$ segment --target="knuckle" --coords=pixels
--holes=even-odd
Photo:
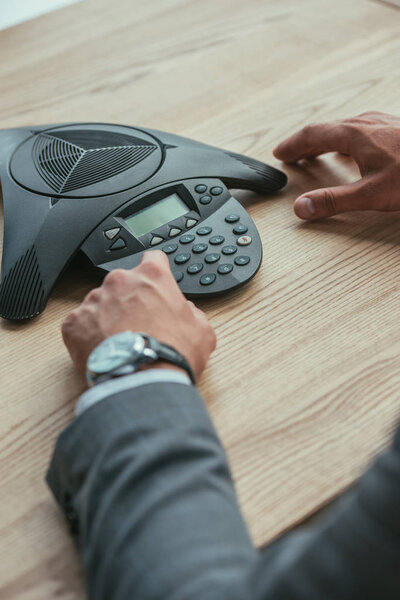
[[[63,334],[69,332],[76,324],[79,318],[79,309],[75,309],[72,311],[66,316],[61,325],[61,330]]]
[[[213,327],[209,323],[209,334],[212,351],[216,348],[217,342],[217,338],[216,333]]]
[[[370,115],[376,114],[372,111],[365,111],[355,116],[356,119],[361,118],[361,119],[365,117],[372,116]]]
[[[105,285],[116,286],[120,285],[125,282],[128,276],[128,272],[126,270],[122,269],[117,269],[113,270],[105,277],[104,282]]]
[[[310,141],[313,137],[315,130],[316,125],[314,123],[310,123],[303,127],[302,131],[302,135],[306,142]]]
[[[323,202],[325,208],[328,214],[336,214],[337,210],[337,203],[334,192],[332,190],[328,189],[324,191]]]
[[[160,288],[156,281],[155,277],[154,277],[148,273],[142,273],[139,277],[135,285],[132,290],[131,297],[139,296],[140,292],[159,292]]]
[[[98,288],[94,288],[96,289],[92,289],[86,296],[84,300],[85,301],[92,302],[96,302],[99,300],[100,296],[100,289]]]
[[[354,118],[350,118],[352,119],[347,119],[343,121],[339,126],[338,124],[338,130],[339,132],[343,137],[347,135],[347,136],[356,134],[359,131],[363,124],[362,121],[358,120]]]
[[[165,266],[164,266],[158,262],[154,261],[147,261],[147,262],[140,266],[141,271],[147,275],[147,277],[154,279],[160,278],[165,272]]]
[[[168,261],[166,254],[163,251],[159,250],[151,250],[151,252],[150,256],[151,256],[153,260],[157,260],[158,261],[160,260],[164,262],[166,260]]]

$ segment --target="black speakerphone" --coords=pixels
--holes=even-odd
[[[246,189],[264,193],[278,190],[286,184],[286,176],[281,172],[254,159],[164,132],[127,126],[93,123],[81,123],[0,130],[0,176],[4,208],[4,237],[0,291],[0,315],[5,319],[19,320],[31,318],[43,311],[57,278],[76,253],[81,249],[96,266],[106,272],[116,268],[131,268],[139,264],[143,251],[160,248],[168,256],[173,273],[183,292],[189,296],[213,295],[233,289],[246,282],[258,271],[262,258],[262,246],[255,224],[240,203],[232,197],[229,188]]]

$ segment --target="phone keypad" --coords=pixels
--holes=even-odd
[[[238,252],[241,246],[250,246],[252,242],[251,236],[247,234],[249,227],[247,223],[241,223],[239,214],[226,212],[221,215],[224,224],[223,231],[224,235],[215,231],[216,226],[202,225],[192,232],[183,234],[179,239],[179,243],[167,243],[162,248],[166,254],[172,255],[173,261],[177,266],[187,264],[186,273],[181,271],[175,271],[174,276],[178,282],[187,281],[190,290],[195,285],[206,287],[215,285],[220,277],[230,282],[229,276],[237,273],[237,278],[244,268],[251,264],[253,254],[245,255]],[[218,252],[209,251],[215,248]]]

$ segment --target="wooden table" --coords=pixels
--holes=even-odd
[[[377,451],[386,444],[400,407],[399,246],[400,216],[355,213],[312,224],[303,224],[292,214],[292,202],[300,192],[357,178],[356,170],[348,159],[330,156],[301,167],[285,167],[291,181],[285,192],[269,197],[239,194],[261,231],[265,256],[261,271],[251,283],[230,296],[201,304],[218,331],[218,348],[199,384],[228,452],[244,513],[256,544],[261,545],[308,516],[351,483]],[[270,151],[278,141],[306,123],[348,116],[370,109],[399,112],[400,68],[400,10],[368,0],[167,0],[86,1],[0,33],[0,128],[70,121],[102,121],[145,126],[170,131],[277,164]],[[43,316],[26,324],[1,323],[1,470],[0,597],[8,600],[83,599],[81,566],[60,514],[43,480],[55,438],[72,417],[74,402],[81,389],[60,338],[60,322],[98,280],[93,272],[75,265],[62,277]]]

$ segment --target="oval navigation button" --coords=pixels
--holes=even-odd
[[[226,274],[230,273],[233,269],[233,265],[231,264],[222,264],[220,265],[219,265],[217,270],[219,274]]]
[[[237,244],[241,246],[245,246],[250,244],[252,240],[251,236],[245,235],[240,237],[237,240]]]
[[[169,243],[171,244],[167,244],[161,249],[167,254],[171,254],[177,250],[178,246],[176,243]]]
[[[216,275],[212,273],[208,274],[204,274],[200,279],[200,284],[205,286],[208,285],[212,284],[215,280],[216,279]]]
[[[182,280],[184,276],[183,272],[177,271],[178,272],[174,272],[173,274],[176,281],[178,283]]]

